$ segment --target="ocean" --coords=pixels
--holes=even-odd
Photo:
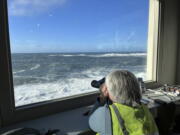
[[[50,100],[74,95],[96,91],[97,89],[91,87],[91,81],[100,79],[107,75],[111,71],[119,69],[125,69],[133,72],[137,77],[141,77],[146,81],[146,53],[23,53],[12,53],[13,84],[14,82],[15,106],[19,106]]]

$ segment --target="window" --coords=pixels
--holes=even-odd
[[[49,100],[91,92],[98,91],[90,86],[90,82],[94,79],[100,79],[106,75],[109,72],[116,69],[127,69],[135,73],[139,77],[143,77],[146,81],[147,37],[148,33],[149,2],[146,0],[141,0],[141,2],[133,1],[115,0],[110,2],[109,0],[88,0],[90,1],[79,0],[75,1],[71,0],[56,0],[45,2],[42,0],[25,1],[17,0],[8,0],[9,22],[12,64],[15,102],[15,106],[20,106],[33,103]]]
[[[3,57],[2,72],[6,78],[1,77],[1,81],[4,82],[2,88],[4,97],[2,100],[7,103],[8,109],[2,112],[5,117],[6,124],[39,116],[44,112],[44,114],[65,110],[69,108],[73,108],[92,103],[97,93],[96,89],[91,88],[90,83],[92,79],[101,79],[109,72],[116,69],[127,69],[135,73],[137,77],[142,77],[147,81],[154,81],[156,76],[153,75],[156,68],[155,64],[147,65],[153,61],[156,57],[157,51],[153,52],[153,56],[148,54],[157,49],[157,36],[150,38],[152,32],[148,32],[148,29],[152,29],[157,32],[158,27],[153,26],[148,28],[148,24],[158,24],[158,17],[152,21],[151,12],[154,12],[154,6],[155,0],[150,0],[151,2],[143,0],[135,1],[113,0],[115,1],[101,0],[100,1],[94,0],[89,1],[79,0],[75,1],[71,0],[52,0],[45,3],[41,0],[24,1],[18,0],[2,0],[0,4],[2,12],[1,21],[1,33],[3,33],[1,41],[2,46],[1,53]],[[158,1],[156,4],[158,11]],[[24,117],[20,116],[23,112]],[[4,104],[1,108],[5,108]],[[30,113],[33,112],[35,116]]]

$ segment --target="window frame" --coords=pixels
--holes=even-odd
[[[1,114],[0,118],[0,123],[2,127],[6,126],[22,121],[34,119],[39,117],[44,116],[51,114],[69,110],[72,109],[93,104],[97,97],[99,93],[98,91],[74,96],[65,98],[62,98],[54,100],[41,102],[23,106],[21,107],[15,107],[14,98],[13,80],[12,73],[11,56],[10,43],[9,34],[8,17],[7,0],[0,0],[0,66],[1,64],[0,73],[0,114]],[[151,82],[146,82],[147,87],[153,87],[158,86],[157,79],[157,71],[155,76]],[[155,65],[157,66],[153,67],[154,71],[157,70],[158,66],[159,63],[157,58]],[[163,6],[160,3],[158,10],[162,9],[160,6]],[[157,42],[157,46],[161,42]],[[157,35],[157,41],[159,36],[160,35]]]

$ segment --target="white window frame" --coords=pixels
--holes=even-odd
[[[147,54],[147,75],[146,79],[149,81],[157,81],[157,69],[158,47],[159,28],[159,6],[160,8],[159,1],[157,0],[149,0],[149,16],[148,33],[148,37]]]

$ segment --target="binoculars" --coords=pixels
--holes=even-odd
[[[91,82],[91,86],[95,88],[100,88],[100,87],[105,81],[105,77],[99,80],[94,80]]]

